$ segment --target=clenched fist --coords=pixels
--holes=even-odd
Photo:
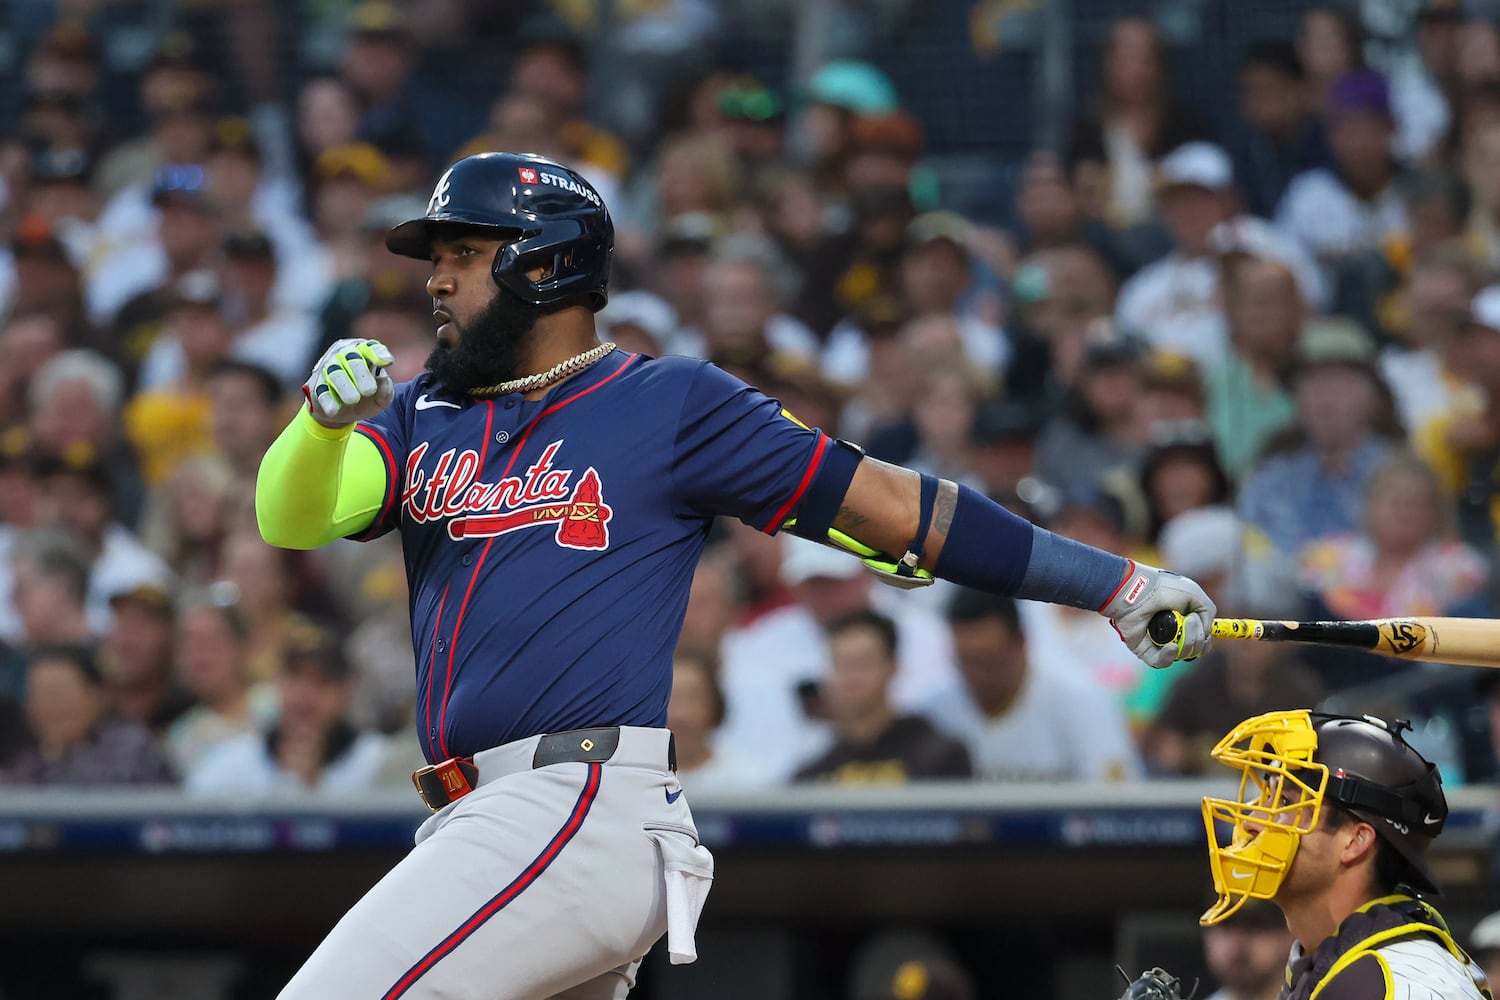
[[[378,341],[365,339],[343,339],[334,343],[319,360],[303,388],[311,414],[318,423],[331,428],[346,426],[378,414],[391,403],[394,393],[394,383],[384,369],[395,361],[390,351]]]

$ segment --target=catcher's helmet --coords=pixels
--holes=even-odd
[[[592,186],[569,167],[535,154],[488,152],[467,157],[450,166],[438,180],[423,217],[402,223],[391,230],[385,243],[393,253],[428,260],[431,242],[446,230],[480,230],[513,239],[498,251],[491,270],[495,281],[532,305],[548,306],[585,295],[596,312],[605,306],[614,232],[608,209]],[[525,273],[542,266],[550,273],[533,283]]]
[[[1388,725],[1378,719],[1331,716],[1301,710],[1260,715],[1236,727],[1212,751],[1213,758],[1241,771],[1239,795],[1234,799],[1207,797],[1203,801],[1217,901],[1199,920],[1206,925],[1218,923],[1253,898],[1273,899],[1290,869],[1302,836],[1316,828],[1325,805],[1335,804],[1373,826],[1379,838],[1404,861],[1405,881],[1420,891],[1438,892],[1425,859],[1426,849],[1443,828],[1448,812],[1439,772],[1401,737],[1403,722]],[[1230,829],[1230,842],[1219,844],[1216,829],[1221,823]]]

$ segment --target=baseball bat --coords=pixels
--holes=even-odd
[[[1500,620],[1435,617],[1416,617],[1349,621],[1313,621],[1309,622],[1215,618],[1210,632],[1215,639],[1290,641],[1353,648],[1402,659],[1494,668],[1500,668]],[[1174,611],[1157,612],[1148,625],[1148,635],[1159,647],[1180,639],[1184,615]]]

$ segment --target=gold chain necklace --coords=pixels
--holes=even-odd
[[[562,361],[547,371],[510,380],[490,386],[471,389],[468,394],[475,397],[490,397],[519,392],[526,393],[550,386],[585,369],[614,351],[616,347],[615,342],[604,342],[584,352]]]

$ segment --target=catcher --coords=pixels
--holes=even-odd
[[[1203,809],[1217,901],[1199,919],[1207,927],[1222,921],[1253,899],[1270,899],[1282,910],[1294,939],[1280,1000],[1494,1000],[1482,971],[1455,942],[1440,914],[1421,894],[1438,892],[1424,855],[1447,821],[1448,810],[1438,770],[1402,738],[1409,723],[1323,715],[1304,710],[1261,714],[1233,729],[1210,754],[1241,774],[1238,799],[1204,798]],[[1229,835],[1221,847],[1219,830]]]

